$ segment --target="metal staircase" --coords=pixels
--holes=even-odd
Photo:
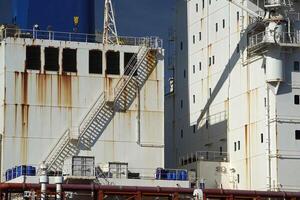
[[[81,150],[90,150],[95,144],[113,118],[116,112],[125,111],[130,107],[137,95],[137,91],[141,89],[157,65],[157,57],[159,49],[156,44],[146,40],[145,45],[141,46],[137,54],[132,57],[125,69],[125,73],[120,79],[113,91],[113,97],[111,97],[105,92],[102,93],[91,107],[77,128],[70,128],[66,130],[44,161],[48,166],[48,171],[61,171],[66,158],[78,155]]]

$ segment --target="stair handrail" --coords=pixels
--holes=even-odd
[[[105,91],[101,93],[94,102],[89,108],[89,110],[84,116],[79,124],[78,128],[79,138],[82,136],[83,130],[84,129],[86,120],[88,120],[90,116],[90,114],[97,108],[98,104],[100,108],[101,107],[105,104],[106,100],[106,91]],[[93,117],[92,115],[91,117]],[[83,125],[83,129],[82,127]]]
[[[127,84],[128,80],[132,80],[131,79],[134,75],[136,71],[140,66],[140,65],[143,61],[145,57],[149,51],[149,48],[144,46],[142,46],[139,51],[137,55],[138,57],[139,52],[143,52],[142,56],[138,59],[130,70],[129,74],[125,75],[125,73],[121,78],[116,85],[114,89],[114,96],[116,102],[117,98],[118,100],[119,94]],[[128,63],[128,64],[127,68],[131,66],[132,63]],[[132,62],[134,60],[133,58]],[[145,50],[144,52],[142,51]]]
[[[48,155],[44,161],[46,162],[44,163],[50,164],[49,161],[53,160],[50,158],[54,158],[52,157],[56,155],[54,154],[53,156],[53,153],[57,152],[55,151],[57,146],[61,144],[63,140],[64,141],[71,138],[70,137],[71,130],[68,128],[63,134],[60,138],[51,149],[50,153],[48,153]],[[49,167],[50,169],[50,166]]]

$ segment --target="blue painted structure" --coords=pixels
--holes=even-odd
[[[79,16],[78,32],[85,33],[95,33],[95,0],[0,0],[0,23],[9,24],[14,24],[18,25],[21,29],[32,29],[33,25],[38,24],[41,30],[47,30],[48,27],[51,26],[53,31],[73,32],[75,27],[74,22],[74,16]]]

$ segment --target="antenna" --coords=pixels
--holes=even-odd
[[[116,26],[114,14],[114,12],[111,0],[105,0],[104,13],[104,21],[103,44],[119,44],[119,41]]]

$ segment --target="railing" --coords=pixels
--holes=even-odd
[[[102,33],[92,34],[68,32],[49,31],[41,30],[17,29],[11,28],[0,29],[0,40],[11,37],[16,38],[22,38],[39,39],[48,40],[71,41],[78,42],[95,43],[103,43]],[[140,46],[145,45],[149,45],[153,48],[163,48],[163,41],[158,37],[131,37],[121,36],[118,37],[120,45]]]
[[[198,151],[186,155],[186,156],[181,157],[179,160],[179,164],[184,165],[185,165],[199,161],[203,161],[220,162],[227,162],[229,161],[229,157],[228,153],[224,152],[210,151]]]
[[[287,32],[283,32],[277,33],[273,31],[267,31],[269,32],[263,31],[265,32],[261,32],[250,37],[248,43],[249,43],[248,47],[251,48],[255,47],[261,44],[268,43],[289,44],[300,44],[300,32],[293,32],[289,33]]]
[[[60,155],[55,152],[58,150],[56,147],[60,147],[72,137],[70,136],[71,132],[70,129],[67,129],[61,137],[53,147],[48,155],[45,160],[46,161],[52,161],[53,157],[53,156]],[[52,163],[48,163],[46,164],[50,164]],[[49,167],[51,167],[50,165]]]
[[[145,51],[145,55],[147,53],[145,47],[143,46],[139,49],[138,53],[133,56],[128,63],[124,70],[124,74],[120,80],[119,80],[114,88],[114,97],[117,97],[124,86],[125,84],[126,86],[126,81],[128,81],[134,74],[136,70],[134,69],[137,65],[138,68],[140,62],[141,62],[144,57],[144,55],[141,56],[143,56],[142,58],[138,58],[138,55],[143,51]]]
[[[89,109],[89,110],[83,118],[80,123],[78,129],[79,137],[81,137],[83,133],[83,132],[86,127],[87,120],[91,119],[92,116],[93,118],[94,112],[98,112],[99,108],[103,106],[106,100],[106,92],[102,92],[98,97],[94,103]]]

